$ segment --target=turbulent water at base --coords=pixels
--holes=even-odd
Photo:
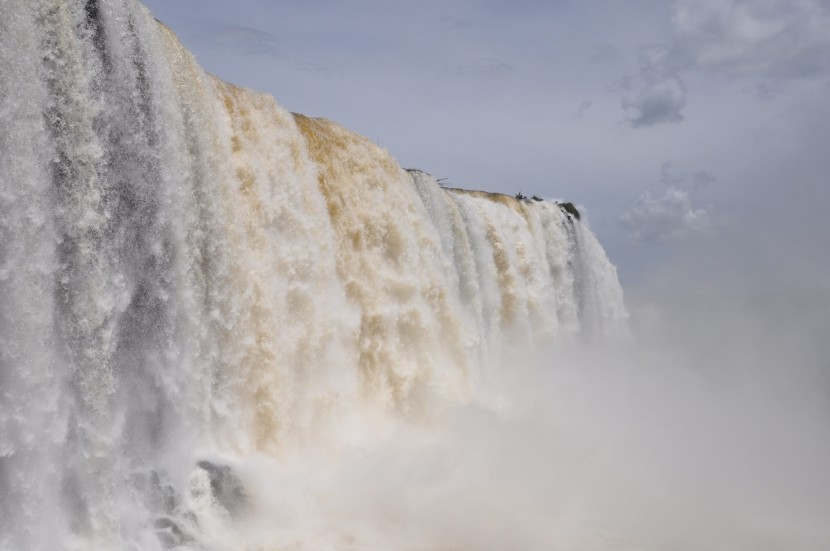
[[[284,533],[260,534],[249,548],[232,528],[260,506],[246,470],[257,460],[278,469],[315,449],[318,456],[332,456],[390,418],[429,425],[443,408],[477,399],[504,358],[525,347],[625,333],[626,315],[616,274],[590,230],[555,203],[443,188],[426,172],[402,169],[386,151],[326,120],[290,114],[268,96],[229,85],[203,72],[170,31],[134,0],[0,0],[0,549],[298,549]]]

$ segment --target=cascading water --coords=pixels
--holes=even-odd
[[[332,455],[378,418],[427,419],[444,405],[473,401],[493,369],[515,349],[554,341],[625,333],[626,315],[615,272],[589,229],[554,203],[442,188],[428,173],[402,169],[386,151],[328,121],[287,113],[271,97],[232,86],[204,73],[171,33],[134,0],[0,0],[0,549],[248,549],[225,533],[258,504],[240,473],[251,458],[268,457],[281,464],[311,448]]]

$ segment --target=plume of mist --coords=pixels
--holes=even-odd
[[[681,260],[650,283],[648,292],[632,292],[629,297],[634,335],[632,340],[601,345],[576,343],[528,353],[515,352],[483,380],[483,389],[471,403],[445,409],[421,426],[385,421],[339,454],[322,457],[316,451],[288,466],[253,462],[241,468],[250,486],[258,488],[259,512],[233,536],[254,543],[273,540],[275,525],[280,532],[279,543],[299,549],[445,549],[666,550],[823,550],[830,542],[830,475],[825,467],[830,459],[830,377],[828,345],[820,330],[828,325],[828,294],[812,294],[812,305],[772,277],[740,292],[725,269],[702,277]]]

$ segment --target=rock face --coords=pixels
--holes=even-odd
[[[580,220],[581,216],[580,213],[573,203],[569,202],[565,202],[561,203],[557,203],[562,210],[571,215],[577,220]]]
[[[234,475],[230,467],[225,465],[219,465],[204,460],[197,463],[198,467],[206,472],[210,480],[210,486],[212,495],[216,502],[233,516],[236,515],[242,511],[247,501],[246,493],[242,484],[238,477]]]

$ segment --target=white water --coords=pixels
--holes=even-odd
[[[321,511],[329,483],[338,503],[346,492],[324,474],[363,445],[384,446],[391,431],[416,431],[401,440],[415,446],[455,408],[467,404],[500,408],[494,384],[523,351],[626,333],[626,314],[615,272],[589,230],[552,202],[519,201],[507,196],[442,189],[428,173],[402,170],[386,151],[328,121],[291,115],[268,96],[234,87],[204,73],[173,36],[136,1],[0,0],[0,520],[0,549],[353,549],[398,546],[418,539],[403,531],[398,542],[369,535],[362,520],[329,527]]]

